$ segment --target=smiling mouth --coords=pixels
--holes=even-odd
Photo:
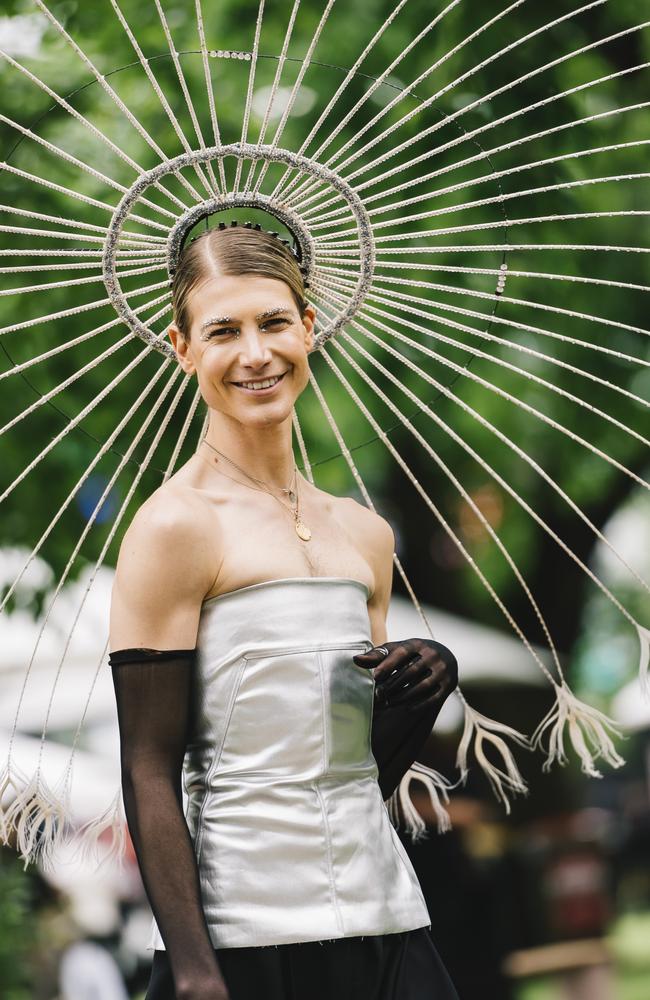
[[[262,393],[271,391],[286,375],[286,371],[280,375],[261,380],[256,380],[237,382],[231,383],[234,385],[249,392]]]

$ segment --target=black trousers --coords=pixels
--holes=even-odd
[[[232,1000],[458,1000],[458,996],[436,950],[428,927],[386,935],[341,938],[333,940],[287,944],[275,946],[214,949]],[[144,1000],[177,1000],[166,950],[156,950],[154,954],[150,981]]]

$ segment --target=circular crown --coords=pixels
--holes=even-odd
[[[124,236],[126,222],[133,219],[135,206],[166,176],[179,176],[184,170],[232,157],[245,161],[285,164],[298,174],[317,181],[324,190],[324,196],[334,197],[344,208],[354,225],[351,232],[353,248],[346,256],[352,287],[342,294],[340,305],[330,310],[321,325],[317,320],[313,349],[317,349],[353,318],[363,302],[373,278],[375,254],[371,225],[361,200],[352,187],[327,167],[296,153],[270,146],[235,143],[230,145],[209,147],[177,156],[142,174],[122,198],[112,217],[104,245],[103,275],[108,294],[119,315],[141,339],[168,356],[174,356],[173,347],[139,317],[128,301],[128,295],[122,288],[118,274],[118,255]],[[328,251],[320,252],[306,220],[300,214],[278,199],[254,189],[250,191],[217,194],[186,209],[179,214],[169,229],[166,241],[166,263],[168,275],[173,278],[185,242],[191,229],[204,219],[231,209],[244,207],[261,210],[273,217],[290,232],[295,244],[294,252],[306,284],[317,294],[322,277],[318,265]]]

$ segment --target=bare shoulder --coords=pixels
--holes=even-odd
[[[151,548],[152,556],[163,561],[169,560],[175,563],[195,562],[197,555],[206,550],[206,539],[213,536],[216,518],[210,516],[209,508],[197,491],[177,483],[168,482],[156,490],[137,510],[123,538],[119,558],[129,559],[134,549],[144,544]]]
[[[341,510],[358,537],[360,536],[369,555],[378,551],[382,554],[387,550],[392,554],[395,542],[394,532],[389,522],[381,515],[350,497],[340,497],[336,498],[341,504]]]
[[[195,489],[170,481],[154,492],[136,512],[122,540],[117,563],[111,602],[111,649],[132,646],[149,646],[153,648],[185,648],[193,644],[202,600],[209,591],[218,572],[220,548],[218,525],[208,506]]]

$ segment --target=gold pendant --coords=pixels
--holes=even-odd
[[[311,531],[301,520],[297,520],[295,524],[295,528],[296,532],[301,539],[305,541],[309,540],[311,537]]]

